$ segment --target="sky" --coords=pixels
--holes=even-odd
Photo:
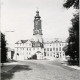
[[[70,26],[71,28],[71,23],[70,19],[71,20],[73,16],[74,10],[73,8],[67,9],[63,7],[63,4],[65,0],[1,0],[1,31],[7,35],[7,40],[14,43],[18,40],[23,39],[21,40],[26,39],[31,39],[33,36],[34,21],[34,17],[36,14],[37,8],[39,11],[39,13],[41,17],[42,23],[42,27],[43,37],[44,39],[48,38],[49,39],[58,38],[62,38],[67,39],[68,35],[69,37],[69,33],[68,30]],[[15,31],[14,32],[10,32],[11,31]],[[8,32],[6,31],[10,31]]]

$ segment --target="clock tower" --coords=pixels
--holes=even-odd
[[[42,43],[43,42],[42,35],[43,35],[42,32],[41,20],[40,19],[41,17],[39,15],[39,11],[37,9],[36,13],[36,16],[34,18],[34,26],[33,33],[35,42],[36,41],[38,41]]]

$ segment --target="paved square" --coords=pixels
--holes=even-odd
[[[0,80],[80,80],[80,71],[78,70],[73,69],[66,66],[64,66],[58,62],[54,62],[45,60],[28,60],[26,61],[20,61],[16,63],[19,63],[15,65],[15,67],[7,72],[5,72],[1,73],[1,77],[2,79]]]

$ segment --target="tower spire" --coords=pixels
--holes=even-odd
[[[40,19],[41,18],[39,14],[39,11],[37,9],[35,19]]]
[[[39,14],[39,13],[38,9],[36,12],[36,16],[34,18],[34,25],[33,34],[35,37],[36,39],[37,37],[36,41],[40,40],[38,41],[42,42],[42,34],[43,36],[42,32],[41,19],[39,18],[41,18]]]

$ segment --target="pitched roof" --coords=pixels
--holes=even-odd
[[[29,40],[21,40],[22,43],[25,43]]]
[[[15,44],[24,43],[25,43],[29,40],[20,40],[15,43]]]

